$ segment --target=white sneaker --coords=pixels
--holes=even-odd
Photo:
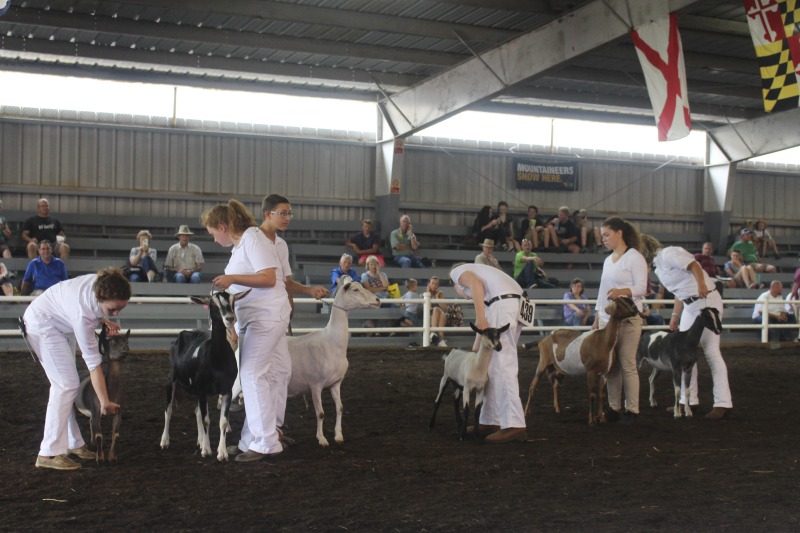
[[[438,343],[438,347],[447,347],[447,345],[446,340],[442,340]]]

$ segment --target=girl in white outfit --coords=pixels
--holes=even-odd
[[[46,414],[44,435],[35,467],[62,470],[74,470],[80,468],[80,464],[69,458],[68,453],[83,459],[93,459],[96,455],[87,449],[76,420],[73,404],[78,395],[80,382],[75,362],[76,344],[81,350],[82,356],[90,373],[90,377],[104,414],[114,414],[120,406],[109,400],[95,330],[104,322],[107,326],[110,334],[118,334],[120,327],[104,318],[108,316],[117,316],[131,298],[131,286],[120,269],[109,269],[61,282],[47,289],[29,305],[24,315],[24,320],[28,342],[41,363],[51,384]]]
[[[644,234],[642,238],[644,255],[654,266],[659,280],[675,297],[674,307],[670,323],[670,329],[684,331],[690,329],[696,318],[705,307],[717,308],[721,321],[723,314],[723,303],[721,295],[716,289],[715,281],[704,272],[691,253],[679,247],[662,248],[659,240]],[[723,419],[733,407],[727,372],[727,368],[720,349],[720,336],[705,328],[699,340],[712,373],[714,402],[712,411],[705,416],[709,419]],[[699,405],[697,383],[697,364],[692,367],[689,396],[689,406]],[[681,380],[681,404],[686,404],[686,393]]]
[[[640,312],[642,311],[642,299],[646,293],[648,277],[646,261],[639,251],[640,242],[638,230],[627,221],[619,217],[612,217],[604,220],[600,231],[603,245],[612,252],[604,262],[596,307],[596,312],[593,329],[604,327],[611,317],[604,311],[611,299],[627,296],[632,298]],[[642,319],[639,315],[622,320],[615,348],[617,357],[607,377],[607,393],[610,410],[608,420],[613,421],[619,420],[621,415],[626,415],[625,421],[633,422],[639,412],[639,378],[636,362],[636,354],[642,330]]]
[[[213,279],[213,285],[235,294],[251,288],[251,293],[236,302],[237,327],[239,335],[240,365],[239,373],[245,402],[246,416],[238,448],[242,453],[236,456],[236,462],[258,461],[266,456],[279,454],[283,450],[277,430],[279,388],[285,380],[281,378],[282,369],[291,367],[285,333],[289,321],[291,310],[285,286],[285,277],[276,275],[280,266],[278,256],[272,244],[258,227],[252,214],[239,201],[231,200],[226,204],[220,204],[203,214],[200,220],[217,243],[225,247],[233,247],[231,257],[224,274]]]

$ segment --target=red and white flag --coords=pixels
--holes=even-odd
[[[659,141],[668,141],[680,139],[687,136],[691,130],[691,123],[684,61],[681,41],[677,25],[677,16],[671,12],[668,17],[637,27],[630,32],[641,64],[658,129]]]

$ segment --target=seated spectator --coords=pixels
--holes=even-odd
[[[344,275],[348,276],[353,280],[359,280],[356,270],[352,267],[353,259],[349,254],[345,253],[340,257],[339,265],[331,271],[331,283],[330,292],[332,296],[338,287],[339,281]]]
[[[495,242],[498,242],[504,250],[509,250],[518,251],[522,249],[519,243],[515,238],[513,217],[508,212],[508,205],[506,201],[501,201],[498,204],[496,219],[500,222],[498,228],[502,231],[503,239]]]
[[[646,325],[653,326],[661,326],[665,324],[665,318],[656,311],[655,306],[652,311],[648,303],[642,303],[642,314],[645,319]]]
[[[43,240],[38,242],[38,249],[39,257],[30,261],[23,277],[20,291],[22,296],[29,295],[36,296],[40,294],[50,287],[60,282],[68,279],[67,269],[65,263],[60,259],[53,257],[52,247],[48,240]]]
[[[48,240],[51,244],[53,255],[57,258],[65,260],[69,257],[70,247],[64,242],[66,238],[62,225],[59,220],[50,216],[49,200],[41,197],[37,202],[37,214],[24,222],[22,233],[22,239],[27,242],[26,248],[29,259],[37,258],[38,250],[38,243],[43,240]]]
[[[732,250],[730,253],[731,260],[725,263],[724,270],[727,276],[731,278],[725,285],[730,288],[746,288],[750,289],[759,288],[764,288],[763,284],[759,287],[757,275],[752,266],[745,263],[739,250]]]
[[[5,296],[12,296],[14,293],[14,287],[12,282],[10,278],[10,273],[4,263],[0,263],[0,288]]]
[[[719,269],[716,265],[713,255],[713,246],[711,242],[705,242],[702,247],[701,252],[694,254],[695,260],[699,263],[701,267],[710,277],[715,278],[720,275]]]
[[[563,314],[566,325],[573,326],[583,326],[588,324],[591,319],[593,321],[591,310],[591,306],[588,304],[573,303],[563,304]],[[578,278],[574,278],[571,283],[570,290],[564,294],[563,299],[568,300],[584,300],[588,299],[584,295],[584,283],[582,279]]]
[[[544,240],[544,248],[554,248],[556,251],[563,252],[580,253],[580,247],[578,244],[579,233],[578,229],[574,223],[570,218],[570,209],[566,206],[562,206],[559,210],[558,215],[552,219],[545,225]]]
[[[491,206],[485,204],[478,214],[473,224],[472,235],[475,240],[479,243],[484,241],[490,239],[496,242],[504,242],[505,236],[504,232],[500,228],[501,221],[495,217]]]
[[[776,243],[767,229],[767,222],[763,219],[759,219],[755,224],[753,230],[753,242],[761,257],[768,257],[768,248],[772,249],[776,259],[780,259],[781,255],[778,251]]]
[[[167,280],[176,283],[199,283],[201,280],[201,271],[204,265],[204,259],[201,249],[196,245],[190,242],[190,236],[194,234],[189,230],[188,225],[181,225],[178,231],[175,235],[179,242],[171,246],[168,251],[164,267],[164,272]]]
[[[577,242],[580,244],[580,249],[581,253],[586,253],[593,244],[597,245],[598,241],[602,245],[601,241],[599,239],[599,227],[594,227],[588,216],[587,209],[581,209],[573,212],[572,216],[572,220],[579,232],[579,238]]]
[[[10,250],[9,243],[12,233],[7,220],[4,216],[0,214],[0,256],[7,259],[12,257]],[[1,198],[0,201],[0,211],[3,207],[3,203]]]
[[[521,225],[520,242],[525,239],[530,240],[534,248],[539,248],[544,228],[541,218],[538,214],[538,207],[533,205],[528,206],[527,218],[523,219]]]
[[[793,324],[795,317],[787,312],[787,306],[782,297],[783,284],[778,280],[774,280],[770,285],[769,290],[759,295],[758,300],[760,302],[755,305],[752,317],[753,323],[758,324],[762,323],[764,311],[768,314],[768,324]],[[768,338],[770,342],[777,341],[783,342],[793,340],[796,336],[796,331],[789,329],[769,329]]]
[[[536,253],[532,252],[532,245],[531,241],[527,239],[523,239],[522,244],[522,250],[516,254],[514,261],[513,279],[524,289],[532,287],[541,276],[537,275],[540,266],[544,264],[544,261],[538,257]]]
[[[401,305],[404,309],[403,316],[400,325],[404,327],[420,327],[421,323],[421,316],[424,306],[420,303],[406,303]],[[418,283],[415,279],[409,278],[405,284],[407,291],[402,297],[403,300],[409,300],[418,299],[421,297],[417,292]],[[411,342],[409,346],[414,348],[419,344],[415,342]],[[409,335],[414,338],[416,334]]]
[[[353,235],[346,241],[345,246],[353,249],[358,261],[358,266],[364,266],[368,257],[374,256],[378,261],[380,266],[385,266],[385,261],[383,257],[378,251],[381,241],[380,237],[373,232],[373,221],[365,218],[362,222],[362,231]]]
[[[385,273],[381,271],[381,264],[376,256],[370,255],[366,260],[366,269],[360,279],[362,285],[371,292],[375,294],[378,298],[385,299],[389,298],[387,290],[389,284],[389,280]],[[344,268],[342,267],[340,261],[340,268]],[[342,256],[344,258],[346,254]]]
[[[760,273],[764,272],[771,273],[776,272],[776,267],[772,265],[761,263],[755,246],[752,240],[753,234],[749,228],[745,228],[740,231],[741,236],[741,240],[734,243],[728,251],[729,255],[732,250],[740,251],[744,262],[752,267],[755,272]]]
[[[138,246],[132,248],[129,255],[130,269],[130,274],[129,278],[131,282],[145,281],[152,282],[158,274],[157,263],[157,251],[149,245],[153,235],[147,230],[141,230],[137,235],[137,242]]]
[[[423,262],[415,253],[419,248],[419,243],[413,231],[409,215],[402,215],[400,219],[400,227],[392,231],[390,235],[390,240],[394,263],[401,268],[425,268]]]
[[[439,329],[447,326],[447,305],[440,303],[438,304],[432,304],[430,325],[432,330],[430,342],[432,346],[447,347],[444,330]],[[440,290],[440,281],[438,276],[432,276],[427,286],[427,291],[430,295],[431,299],[442,299],[445,297],[443,291]]]
[[[474,263],[487,265],[502,270],[498,260],[493,254],[495,244],[493,240],[489,239],[485,239],[480,245],[482,252],[475,257]]]

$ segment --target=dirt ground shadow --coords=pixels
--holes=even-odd
[[[44,471],[33,467],[42,431],[49,386],[42,371],[26,353],[0,353],[0,430],[3,434],[0,455],[0,531],[107,530],[208,531],[467,531],[797,531],[800,527],[798,462],[800,458],[797,391],[800,380],[799,347],[789,346],[776,351],[763,347],[724,348],[735,404],[729,420],[675,419],[663,408],[673,401],[670,377],[662,374],[657,381],[659,408],[644,407],[636,425],[589,428],[586,423],[588,405],[585,380],[566,379],[561,389],[563,414],[554,414],[550,384],[540,386],[528,424],[529,442],[500,445],[458,440],[452,406],[443,404],[432,432],[427,427],[442,370],[442,350],[350,350],[350,370],[342,388],[344,407],[344,445],[333,445],[333,404],[325,392],[325,432],[333,446],[325,450],[316,443],[314,409],[300,398],[290,400],[286,419],[290,435],[298,441],[276,463],[221,463],[198,454],[193,406],[184,400],[173,415],[171,448],[160,450],[168,354],[133,354],[126,363],[124,411],[118,464],[87,464],[76,472]],[[538,357],[535,350],[520,354],[520,388],[524,403]],[[705,360],[700,363],[701,405],[706,412],[711,406],[711,380]],[[243,415],[235,414],[230,442],[236,442]],[[647,406],[647,372],[642,372],[641,398]],[[212,444],[215,449],[219,432],[212,422]],[[85,437],[89,422],[81,416]]]

